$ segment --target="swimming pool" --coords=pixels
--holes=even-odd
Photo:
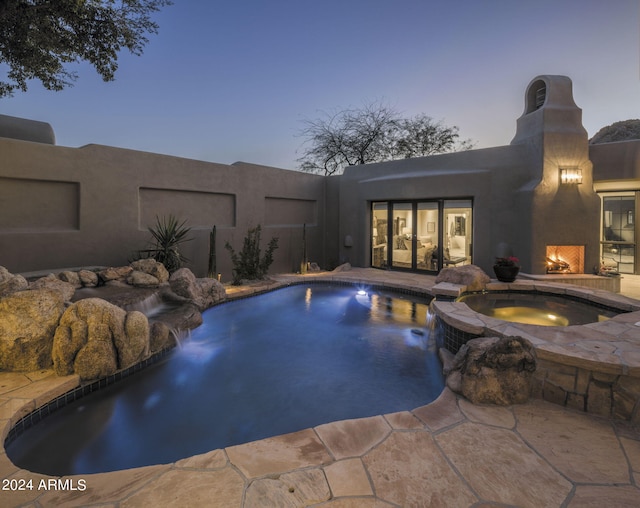
[[[303,429],[332,421],[412,409],[435,400],[445,386],[433,336],[428,333],[426,320],[428,300],[386,292],[360,290],[351,286],[314,285],[295,286],[214,307],[204,313],[204,323],[177,349],[161,362],[133,376],[60,409],[6,445],[7,455],[18,467],[51,475],[88,474],[169,462],[219,448]]]

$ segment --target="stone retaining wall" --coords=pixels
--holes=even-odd
[[[626,420],[636,424],[640,422],[640,378],[624,375],[600,372],[572,366],[538,358],[532,390],[532,397],[541,399],[570,408],[605,417]]]
[[[469,339],[483,336],[487,337],[520,336],[530,341],[535,347],[537,362],[531,396],[592,414],[640,423],[640,357],[637,352],[640,341],[640,302],[611,292],[572,285],[529,280],[520,280],[510,284],[489,283],[486,287],[491,290],[531,291],[580,298],[593,303],[618,308],[623,312],[609,320],[597,323],[560,327],[547,327],[503,321],[472,311],[465,303],[452,301],[465,291],[464,287],[452,284],[439,284],[431,290],[437,297],[431,306],[444,328],[444,346],[454,353]]]

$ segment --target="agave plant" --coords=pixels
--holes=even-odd
[[[144,250],[139,252],[142,256],[154,258],[157,261],[162,263],[171,274],[189,260],[179,252],[179,245],[192,239],[187,237],[192,228],[186,226],[186,221],[179,222],[174,215],[160,217],[156,216],[156,226],[148,228],[154,240],[154,248]]]

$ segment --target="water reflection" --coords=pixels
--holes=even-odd
[[[352,288],[315,286],[308,288],[299,286],[215,307],[204,312],[204,322],[165,361],[107,389],[62,410],[26,432],[7,448],[10,459],[23,468],[54,475],[81,474],[170,462],[218,448],[312,427],[328,422],[411,409],[429,403],[441,393],[444,384],[432,337],[427,328],[427,301],[413,301],[382,292],[359,294]]]

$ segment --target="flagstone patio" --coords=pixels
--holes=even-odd
[[[538,400],[511,407],[475,406],[446,389],[434,403],[410,411],[326,424],[302,431],[226,448],[167,464],[107,473],[67,477],[49,484],[49,477],[14,467],[3,451],[0,455],[0,506],[25,506],[183,506],[256,507],[316,506],[333,508],[413,506],[450,507],[484,506],[561,507],[640,506],[640,432],[632,423],[590,415]],[[0,373],[0,427],[4,436],[20,417],[79,384],[77,376],[57,377],[50,371],[30,373]],[[367,280],[395,287],[430,288],[436,278],[375,270],[353,270],[340,276],[340,280]],[[245,295],[265,288],[257,286],[229,291],[236,296]]]

